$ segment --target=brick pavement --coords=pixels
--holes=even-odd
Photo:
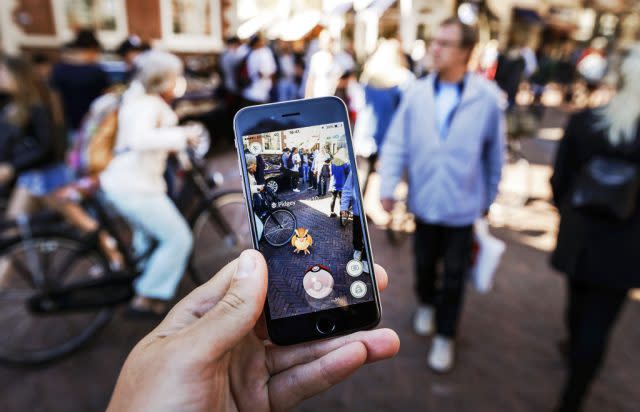
[[[311,255],[296,254],[290,243],[280,247],[271,246],[263,239],[260,244],[270,269],[270,282],[268,294],[270,308],[272,317],[277,318],[307,313],[314,310],[321,310],[336,307],[335,299],[339,297],[339,304],[353,304],[372,300],[371,281],[365,273],[357,279],[364,281],[368,288],[367,293],[363,298],[355,299],[349,292],[350,285],[355,279],[346,273],[346,265],[353,255],[352,237],[354,224],[350,223],[345,227],[341,226],[338,217],[330,218],[331,195],[317,198],[317,191],[306,191],[306,185],[301,185],[301,193],[287,191],[279,194],[279,202],[289,202],[294,204],[286,207],[296,215],[297,226],[308,229],[314,243],[309,249]],[[335,281],[332,294],[323,299],[317,300],[308,296],[304,290],[302,280],[307,270],[314,265],[322,265],[330,269]],[[339,198],[335,210],[339,214]]]

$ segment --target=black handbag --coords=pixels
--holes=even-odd
[[[589,161],[580,172],[572,196],[571,203],[574,208],[584,210],[590,213],[612,218],[623,221],[629,219],[633,214],[636,208],[640,189],[640,178],[637,164],[627,161],[611,157],[597,156]]]

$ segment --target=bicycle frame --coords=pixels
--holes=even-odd
[[[49,289],[32,297],[28,303],[30,310],[40,314],[49,314],[64,311],[75,311],[124,303],[133,297],[133,281],[143,273],[138,269],[140,264],[151,256],[157,247],[155,239],[145,252],[138,256],[130,249],[122,231],[118,229],[116,221],[110,215],[106,201],[102,199],[104,195],[99,192],[84,202],[96,213],[99,224],[99,230],[87,236],[86,246],[78,254],[85,254],[98,248],[98,233],[102,230],[115,239],[117,249],[124,258],[125,266],[121,271],[115,272],[111,271],[105,278],[80,282],[67,286]],[[233,230],[213,205],[214,198],[229,192],[213,192],[216,185],[215,181],[207,179],[204,168],[191,153],[190,155],[192,167],[185,174],[186,182],[181,191],[176,202],[184,215],[189,198],[194,196],[200,200],[189,222],[192,228],[203,207],[207,209],[214,221],[225,234],[233,233]],[[66,270],[78,256],[72,254],[60,269]]]

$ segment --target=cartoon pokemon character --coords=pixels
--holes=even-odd
[[[294,252],[297,253],[303,251],[305,255],[311,253],[308,249],[313,243],[313,239],[308,233],[308,229],[302,228],[297,228],[291,240],[291,244],[295,248]]]

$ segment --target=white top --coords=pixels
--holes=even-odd
[[[244,57],[247,52],[246,48],[239,47],[234,50],[229,49],[224,52],[221,58],[220,66],[224,76],[225,87],[230,91],[237,92],[237,85],[235,75],[236,67]]]
[[[313,81],[305,96],[307,98],[327,96],[332,96],[335,92],[339,78],[342,73],[341,67],[335,62],[334,57],[330,52],[322,50],[315,53],[311,59],[309,70],[309,76],[306,82]]]
[[[459,85],[456,83],[450,83],[441,81],[439,90],[436,96],[436,117],[437,125],[441,140],[442,139],[446,139],[453,115],[453,112],[459,103],[461,99]]]
[[[277,70],[275,59],[270,49],[266,47],[261,48],[251,51],[247,59],[247,69],[251,84],[243,91],[243,95],[246,99],[258,102],[268,102],[271,89],[273,85],[270,77],[275,74]]]
[[[118,117],[118,130],[114,152],[116,153],[106,170],[101,173],[100,178],[101,186],[106,192],[123,193],[163,193],[167,190],[165,181],[163,176],[166,168],[166,162],[169,152],[181,150],[187,147],[187,135],[184,128],[176,126],[178,120],[176,115],[167,103],[158,96],[146,94],[139,83],[134,82],[124,95]]]
[[[301,164],[301,158],[298,152],[292,155],[292,157],[293,167],[290,169],[293,170],[291,171],[298,172]]]

